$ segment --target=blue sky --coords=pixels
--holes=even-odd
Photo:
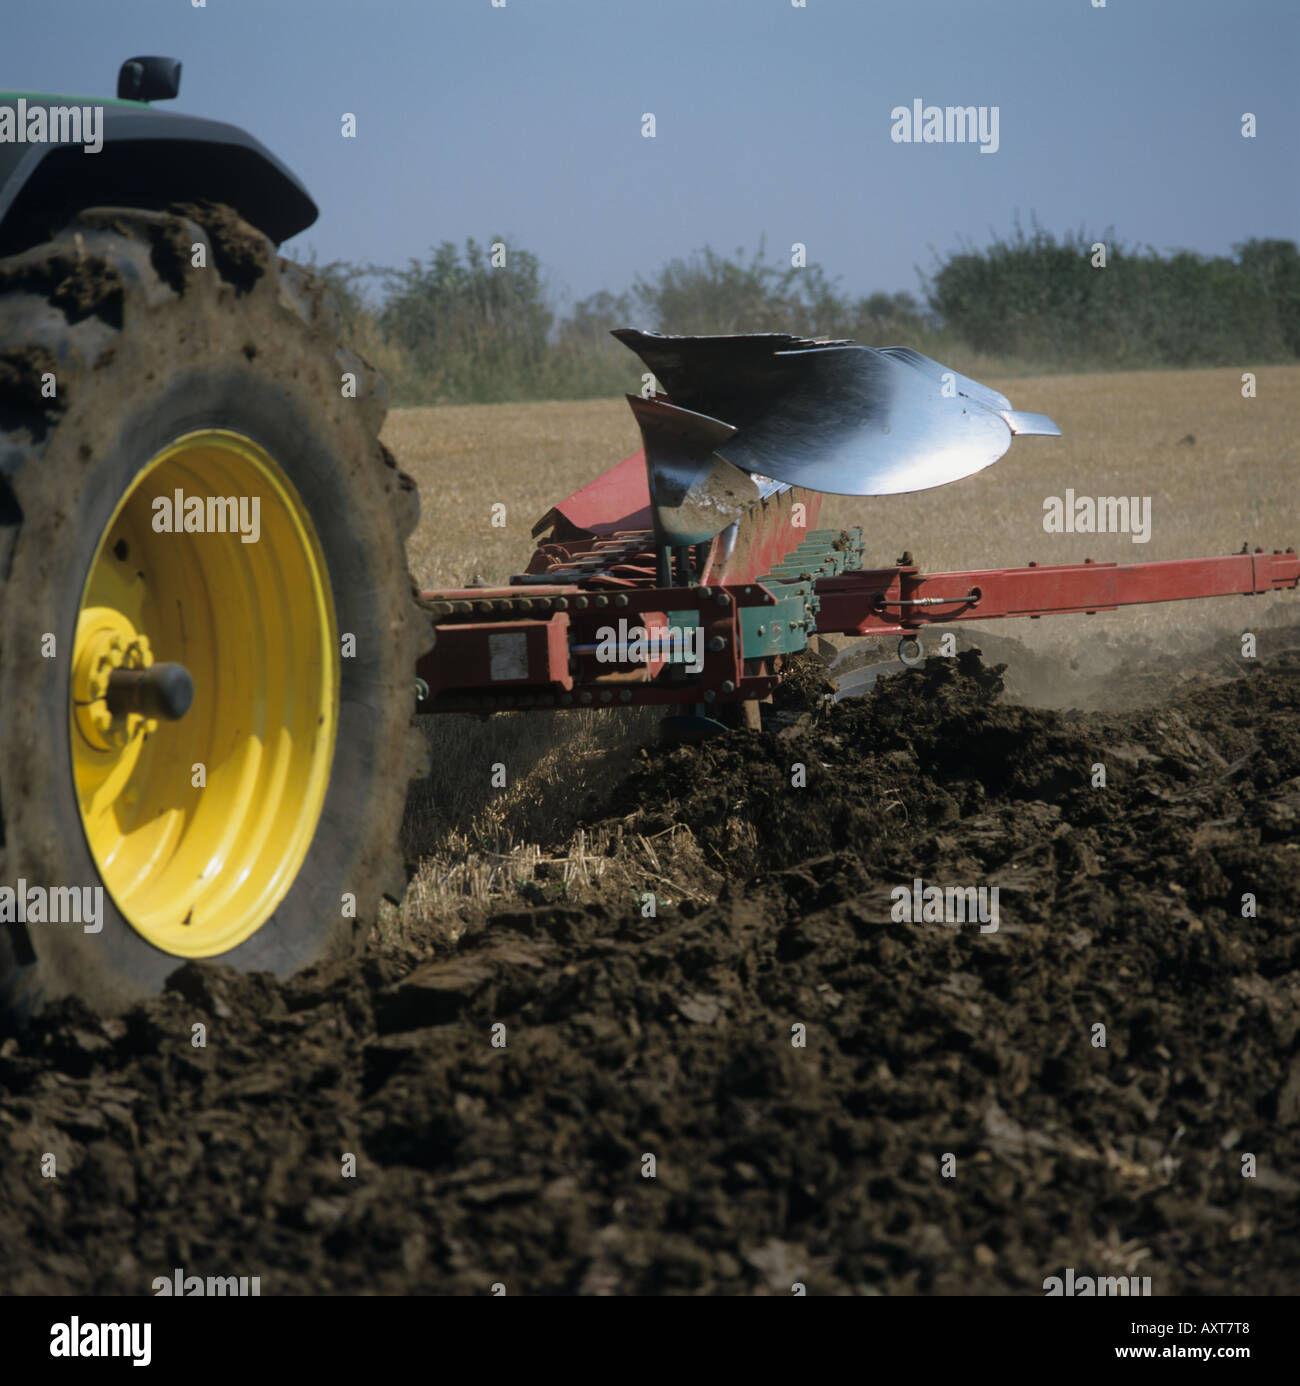
[[[304,180],[321,207],[321,220],[286,249],[361,262],[400,264],[442,240],[500,235],[540,256],[558,301],[627,287],[634,276],[707,243],[724,253],[765,240],[769,258],[787,257],[794,241],[850,291],[917,289],[915,266],[932,267],[933,255],[1010,230],[1016,212],[1053,230],[1114,228],[1120,241],[1222,254],[1250,235],[1300,239],[1296,139],[1300,126],[1300,3],[1285,0],[1069,0],[806,0],[549,0],[263,0],[7,0],[0,51],[0,87],[112,95],[119,61],[139,52],[179,56],[185,65],[178,110],[232,120],[262,139]],[[1000,149],[986,156],[974,145],[893,143],[890,111],[917,98],[928,104],[998,106]],[[356,113],[358,138],[340,138],[342,112]],[[1242,112],[1258,116],[1258,138],[1241,138]],[[641,138],[642,113],[655,113],[657,138]]]

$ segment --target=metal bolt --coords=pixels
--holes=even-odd
[[[106,700],[109,711],[115,717],[134,713],[145,717],[177,721],[184,717],[192,704],[194,692],[193,680],[187,669],[179,663],[159,663],[145,669],[117,668],[108,676]]]
[[[721,685],[721,691],[725,694],[732,694],[735,690],[735,685],[733,681],[729,680],[724,680]]]
[[[587,610],[589,603],[587,596],[578,596],[574,598],[573,605],[576,610]]]
[[[707,689],[704,693],[704,700],[707,702],[711,702],[716,699],[717,695],[715,691],[711,689]]]
[[[628,598],[624,593],[619,593],[614,598],[614,606],[622,608],[628,606]]]
[[[561,705],[567,707],[572,705],[574,700],[572,693],[566,692],[560,695],[559,701]]]
[[[603,594],[599,594],[594,597],[593,601],[596,608],[604,608],[608,606],[609,598]]]
[[[757,632],[756,632],[759,637],[763,637],[767,631],[764,626],[761,625],[757,627]]]
[[[612,702],[613,698],[612,692],[608,690],[602,690],[600,694],[600,701],[604,704],[608,704]]]
[[[479,613],[486,614],[490,614],[492,610],[492,606],[490,602],[484,601],[479,601],[474,604],[475,608]]]
[[[725,650],[727,642],[725,638],[720,636],[714,636],[708,641],[707,650],[713,653],[718,653]]]
[[[594,700],[590,691],[583,690],[578,695],[580,703],[584,705],[589,704]]]
[[[719,591],[716,595],[716,601],[719,606],[726,607],[732,604],[732,600],[730,594],[724,591]]]
[[[558,597],[553,600],[552,606],[554,610],[563,611],[568,609],[568,600],[564,597]]]
[[[619,700],[622,702],[627,703],[631,701],[632,697],[632,693],[629,689],[624,689],[619,691]]]

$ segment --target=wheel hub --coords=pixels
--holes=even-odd
[[[109,702],[110,683],[122,671],[147,671],[154,663],[148,638],[136,631],[124,613],[98,606],[80,613],[74,651],[73,698],[77,728],[87,746],[98,752],[118,753],[129,746],[137,736],[151,734],[157,730],[157,720],[134,712],[115,712]]]

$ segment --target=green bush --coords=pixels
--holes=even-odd
[[[786,331],[818,338],[847,338],[872,345],[906,344],[967,373],[1010,375],[1034,371],[1261,364],[1300,359],[1300,248],[1285,239],[1248,240],[1227,257],[1126,248],[1109,235],[1026,233],[1017,222],[1013,234],[982,249],[963,247],[940,262],[924,285],[924,302],[906,292],[850,297],[818,265],[796,268],[771,264],[762,251],[724,256],[707,247],[669,262],[622,294],[598,291],[561,314],[548,297],[537,257],[494,239],[486,251],[471,238],[462,250],[446,241],[402,270],[337,262],[308,266],[328,280],[338,295],[347,338],[386,375],[395,404],[431,404],[602,397],[640,389],[642,365],[608,332],[625,325],[682,334]],[[1107,247],[1106,268],[1094,266],[1094,241]]]
[[[994,240],[986,250],[965,249],[943,262],[931,278],[929,306],[969,348],[1054,369],[1177,367],[1293,361],[1300,353],[1300,253],[1293,242],[1252,240],[1234,248],[1235,258],[1207,257],[1185,250],[1167,254],[1124,247],[1108,233],[1092,238],[1081,231],[1058,239],[1037,227],[1028,235],[1018,224],[1012,237]],[[1106,267],[1094,266],[1094,242],[1106,244]]]

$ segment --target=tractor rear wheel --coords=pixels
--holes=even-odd
[[[431,635],[414,598],[403,545],[419,513],[415,490],[377,439],[386,408],[382,381],[337,341],[337,316],[322,285],[227,208],[202,205],[158,213],[100,207],[82,213],[51,241],[0,261],[0,1025],[19,1025],[51,999],[74,993],[102,1011],[117,1011],[156,991],[183,960],[207,958],[280,975],[352,949],[384,896],[399,900],[405,885],[398,835],[409,781],[425,769],[425,741],[412,729],[414,665]]]

